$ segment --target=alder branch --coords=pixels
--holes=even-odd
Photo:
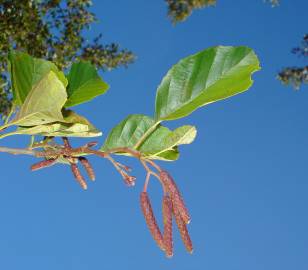
[[[136,177],[127,174],[132,170],[127,166],[116,161],[111,155],[118,153],[126,153],[138,159],[146,172],[145,182],[141,193],[140,200],[141,208],[150,232],[159,246],[165,253],[167,257],[172,257],[173,253],[172,219],[174,218],[187,251],[191,253],[193,249],[186,225],[190,222],[190,216],[184,203],[182,196],[177,187],[172,177],[152,160],[148,159],[139,151],[126,147],[120,147],[104,151],[96,150],[91,148],[97,145],[97,142],[90,142],[82,146],[76,148],[72,147],[67,137],[62,137],[63,141],[63,145],[57,144],[49,137],[40,142],[33,144],[28,148],[18,148],[0,147],[0,152],[16,155],[28,155],[44,159],[30,166],[32,171],[49,167],[54,165],[58,162],[65,160],[70,167],[75,179],[84,190],[87,189],[87,183],[78,166],[79,161],[84,168],[92,182],[95,178],[94,171],[89,161],[84,155],[94,155],[99,157],[108,159],[123,178],[124,182],[127,186],[134,186]],[[147,192],[148,186],[151,176],[159,180],[163,190],[163,221],[164,219],[163,233],[161,233],[159,227],[152,209],[150,199]],[[44,150],[35,150],[41,148]]]
[[[74,148],[70,145],[68,138],[63,137],[63,145],[57,144],[52,141],[48,138],[45,139],[46,142],[38,143],[33,147],[25,148],[18,148],[0,147],[0,152],[16,155],[30,155],[39,158],[43,158],[45,159],[31,166],[32,171],[48,167],[55,165],[60,157],[65,159],[72,168],[73,175],[85,190],[87,187],[82,180],[81,174],[75,164],[79,161],[85,168],[91,180],[95,180],[94,171],[91,165],[84,155],[94,155],[99,157],[108,159],[120,174],[127,185],[132,187],[135,183],[135,177],[128,174],[131,170],[128,166],[122,164],[114,160],[111,156],[111,154],[122,153],[127,153],[136,158],[139,159],[146,172],[146,179],[143,190],[146,192],[150,177],[153,176],[161,182],[165,194],[166,190],[161,180],[159,175],[149,168],[148,164],[152,166],[156,170],[161,173],[162,169],[154,162],[143,156],[141,152],[127,147],[119,147],[103,151],[96,150],[91,148],[97,145],[97,142],[90,142],[80,147]],[[33,150],[41,147],[44,150]]]

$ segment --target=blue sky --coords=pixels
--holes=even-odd
[[[173,174],[184,196],[192,216],[192,221],[189,228],[194,244],[194,255],[186,254],[177,232],[175,234],[175,254],[172,260],[167,259],[154,243],[147,229],[140,210],[139,195],[143,185],[144,172],[136,161],[129,159],[120,159],[133,167],[138,180],[134,188],[127,188],[108,161],[94,159],[93,164],[97,173],[97,181],[90,184],[88,191],[82,191],[71,176],[69,167],[61,166],[32,173],[28,169],[35,159],[27,157],[14,157],[2,154],[2,171],[0,195],[1,212],[0,251],[0,269],[12,270],[27,269],[61,270],[114,269],[240,270],[307,269],[308,261],[308,217],[307,213],[308,197],[307,165],[308,133],[307,125],[308,91],[307,86],[298,91],[282,86],[275,76],[280,67],[291,65],[305,65],[305,61],[289,53],[291,48],[297,45],[307,30],[307,16],[308,2],[303,0],[283,1],[279,8],[273,8],[259,0],[219,1],[216,8],[210,8],[195,12],[186,22],[173,26],[166,17],[166,7],[164,1],[101,1],[95,0],[92,8],[100,20],[87,34],[90,39],[101,31],[105,42],[116,41],[135,52],[138,58],[136,62],[127,69],[122,68],[102,75],[111,86],[110,92],[90,103],[75,108],[87,117],[106,134],[115,125],[129,114],[138,113],[153,115],[156,87],[169,68],[181,58],[213,45],[247,45],[254,49],[261,61],[262,70],[254,74],[255,83],[248,92],[200,109],[187,118],[166,124],[172,128],[185,124],[197,125],[198,137],[193,144],[182,148],[180,159],[174,163],[159,163]],[[162,190],[154,180],[150,186],[151,197],[158,216]],[[11,138],[2,140],[1,145],[22,147],[28,143],[27,137]],[[76,146],[85,140],[75,140]]]

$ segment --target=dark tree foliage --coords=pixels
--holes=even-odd
[[[295,89],[299,89],[302,83],[303,84],[307,84],[308,82],[308,65],[307,65],[303,67],[290,67],[284,68],[280,73],[279,71],[278,77],[284,84],[288,85],[292,85]],[[292,49],[292,53],[304,58],[306,60],[307,60],[308,54],[308,34],[305,34],[301,43],[300,46]]]
[[[99,69],[108,70],[120,66],[125,66],[134,60],[134,55],[129,51],[125,49],[120,49],[118,45],[114,43],[105,45],[101,44],[101,34],[89,43],[83,36],[84,30],[89,28],[92,23],[97,21],[95,15],[88,10],[92,4],[90,0],[0,0],[0,109],[0,113],[3,118],[7,115],[11,105],[11,97],[10,86],[7,82],[7,56],[8,52],[11,48],[25,51],[33,56],[50,60],[57,64],[61,69],[70,65],[73,60],[82,59],[90,61]]]
[[[269,3],[274,7],[279,5],[279,0],[266,0],[264,1]]]
[[[211,6],[216,4],[216,0],[166,0],[168,7],[168,15],[171,19],[173,23],[177,23],[178,22],[183,21],[188,17],[189,17],[194,9],[200,9],[206,7]]]
[[[199,9],[215,5],[217,1],[215,0],[165,0],[168,6],[168,15],[171,19],[174,24],[183,21],[189,17],[194,9]],[[279,4],[279,0],[266,0],[264,1],[269,2],[272,6],[276,6]]]

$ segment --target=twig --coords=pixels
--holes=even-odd
[[[151,174],[148,172],[147,172],[145,181],[143,189],[143,192],[147,192],[147,189],[149,182]]]
[[[149,159],[144,159],[152,166],[159,172],[163,171],[162,170],[160,167],[160,165],[159,167],[156,163]]]
[[[119,173],[120,173],[125,183],[129,186],[134,186],[135,184],[135,179],[137,179],[133,176],[128,175],[127,173],[123,171],[116,161],[108,154],[105,156],[108,160],[112,161],[111,162]]]
[[[0,148],[0,152],[9,153],[9,154],[18,155],[27,155],[36,156],[36,151],[31,150],[27,149],[17,148],[1,147]]]
[[[140,159],[141,164],[142,164],[146,171],[147,172],[146,179],[144,186],[144,191],[148,190],[147,189],[148,184],[150,177],[150,175],[152,175],[158,179],[161,183],[163,188],[164,193],[166,193],[165,187],[162,182],[159,176],[159,175],[154,172],[148,167],[147,162],[149,162],[149,160],[145,159]],[[155,164],[154,161],[153,163]]]

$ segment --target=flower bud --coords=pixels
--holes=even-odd
[[[123,171],[122,170],[121,174],[123,178],[125,184],[130,187],[134,186],[135,184],[136,177],[135,176],[131,176],[126,173]]]

